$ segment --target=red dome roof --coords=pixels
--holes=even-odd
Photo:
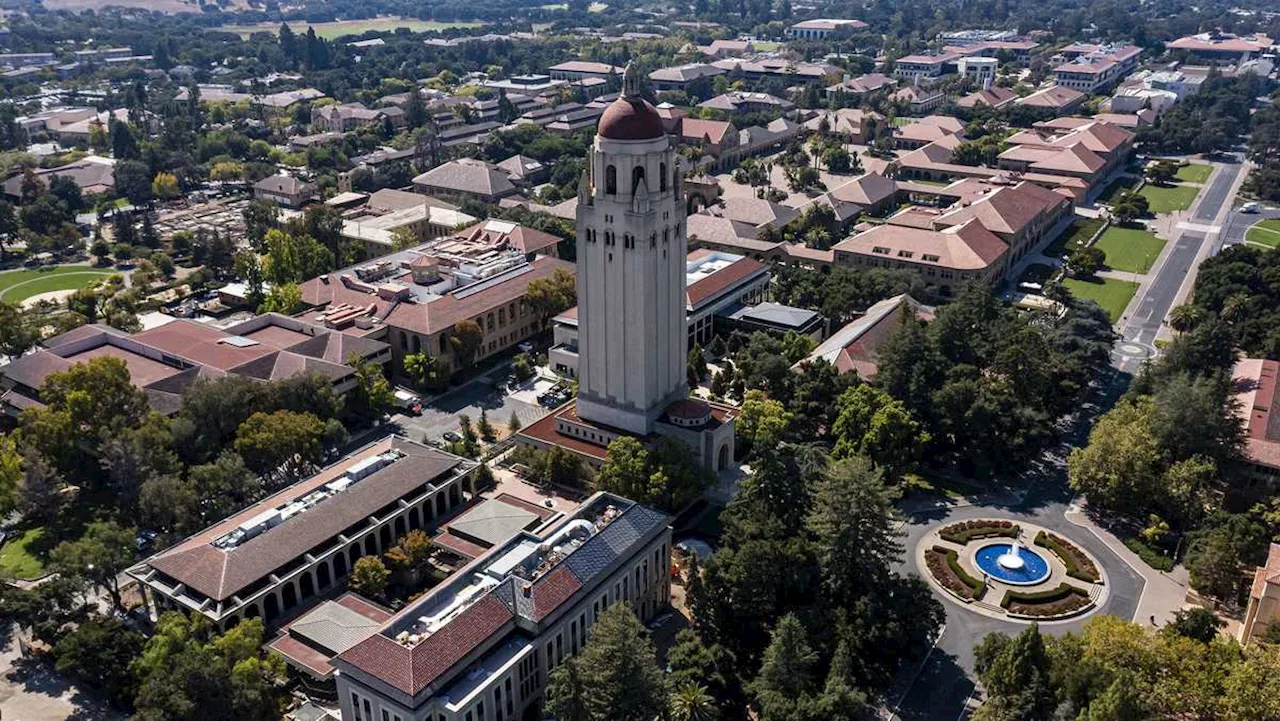
[[[614,101],[604,112],[599,122],[597,133],[600,137],[615,140],[647,140],[661,138],[665,133],[661,118],[653,105],[641,98],[628,99],[624,96]]]
[[[701,399],[691,398],[676,400],[665,409],[669,417],[683,420],[692,421],[710,418],[712,411],[711,405]]]

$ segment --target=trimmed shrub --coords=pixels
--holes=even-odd
[[[999,604],[1008,612],[1024,615],[1046,617],[1067,614],[1086,606],[1091,602],[1086,591],[1062,582],[1058,587],[1046,591],[1032,592],[1008,591]]]
[[[1051,551],[1064,563],[1068,576],[1089,583],[1094,583],[1099,581],[1101,577],[1099,571],[1090,559],[1078,548],[1065,539],[1041,530],[1035,538],[1034,543]]]
[[[1139,556],[1144,563],[1157,570],[1167,572],[1172,571],[1175,565],[1174,559],[1145,543],[1142,539],[1134,537],[1124,541],[1127,548]]]
[[[947,588],[963,598],[974,600],[980,598],[985,591],[986,585],[968,574],[959,563],[957,551],[939,546],[935,546],[926,553],[926,563],[930,572],[936,580]]]
[[[947,541],[961,545],[965,544],[974,539],[994,537],[1007,537],[1016,538],[1021,532],[1021,527],[1011,521],[995,520],[975,520],[959,522],[945,527],[939,531],[940,537]]]

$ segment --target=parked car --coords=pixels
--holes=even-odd
[[[446,431],[442,436],[445,440],[451,443],[461,442],[463,440],[461,436],[457,433],[452,431]]]
[[[533,351],[534,347],[531,342],[526,341],[520,343],[516,346],[519,351],[523,353],[529,353]]]
[[[1245,213],[1258,213],[1261,207],[1258,202],[1247,202],[1240,207],[1240,212]]]

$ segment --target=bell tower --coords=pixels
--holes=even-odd
[[[579,391],[576,411],[582,419],[646,436],[669,404],[686,397],[686,233],[681,175],[677,160],[655,107],[641,97],[639,79],[630,64],[624,72],[622,95],[603,113],[579,190],[577,214],[577,271],[579,339]]]

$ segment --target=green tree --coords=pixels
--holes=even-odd
[[[488,443],[492,443],[496,441],[496,432],[493,426],[487,416],[487,410],[482,408],[480,416],[477,425],[477,430],[481,439]]]
[[[1149,401],[1123,400],[1096,422],[1085,447],[1073,450],[1068,460],[1069,485],[1077,492],[1085,494],[1094,507],[1129,513],[1141,510],[1160,492],[1158,483],[1161,472],[1161,449],[1150,427],[1152,409]]]
[[[190,618],[178,613],[165,613],[157,623],[155,633],[130,667],[138,683],[138,690],[134,700],[136,718],[151,721],[214,721],[231,718],[253,721],[274,721],[282,713],[286,696],[283,690],[284,662],[279,656],[262,654],[264,632],[261,618],[246,619],[220,636],[214,633],[207,621],[197,614]]]
[[[997,634],[988,635],[975,650],[975,666],[979,677],[988,694],[988,701],[974,716],[975,721],[1032,721],[1051,718],[1054,707],[1054,695],[1050,671],[1050,660],[1038,626],[1032,626],[1013,638]]]
[[[859,597],[871,591],[877,580],[884,578],[892,564],[899,562],[903,551],[896,525],[892,495],[883,482],[881,472],[865,458],[855,456],[829,464],[813,488],[813,503],[805,525],[813,536],[826,587],[838,602],[852,603]]]
[[[610,442],[605,461],[596,477],[596,489],[610,492],[631,499],[640,500],[648,498],[650,493],[649,482],[651,472],[649,466],[649,453],[635,437],[622,435]]]
[[[786,614],[778,623],[768,647],[765,651],[759,672],[749,689],[759,709],[762,721],[779,721],[792,718],[803,718],[808,715],[805,706],[812,701],[811,697],[816,691],[819,678],[819,656],[809,643],[807,630],[794,614]]]
[[[136,528],[122,527],[112,521],[96,521],[88,525],[83,536],[78,540],[62,542],[50,552],[50,558],[53,566],[58,572],[80,576],[107,592],[116,610],[122,614],[126,611],[120,594],[119,577],[134,560]]]
[[[39,341],[40,335],[38,327],[24,311],[17,305],[0,299],[0,355],[16,358],[24,354],[29,350]]]
[[[57,641],[52,650],[56,671],[100,692],[117,708],[126,708],[131,705],[136,683],[130,673],[130,665],[142,651],[144,644],[143,636],[117,619],[108,617],[93,617],[86,620]]]
[[[1070,254],[1067,262],[1072,271],[1080,277],[1090,278],[1094,276],[1105,267],[1106,256],[1104,251],[1096,246],[1087,246],[1074,249]]]
[[[537,279],[529,283],[524,300],[533,313],[544,322],[576,305],[576,284],[574,276],[562,270],[557,270],[550,277]]]
[[[173,173],[163,172],[156,173],[152,181],[152,194],[156,197],[162,200],[169,200],[175,198],[182,192],[177,178]]]
[[[894,399],[885,392],[867,384],[861,384],[845,391],[837,400],[838,413],[833,431],[836,441],[834,455],[838,458],[849,457],[856,454],[865,455],[893,477],[910,470],[919,459],[930,438],[903,403]]]
[[[715,699],[707,691],[706,687],[690,682],[675,688],[672,693],[669,703],[668,717],[673,721],[712,721],[719,716],[715,703]]]
[[[514,434],[522,428],[521,423],[515,411],[511,412],[507,425],[509,433]]]
[[[746,392],[737,421],[738,440],[743,446],[745,452],[749,453],[756,448],[771,448],[782,439],[793,417],[780,402],[771,399],[762,391],[753,389]]]
[[[478,323],[470,319],[464,319],[455,324],[452,331],[449,335],[449,342],[458,361],[460,366],[466,366],[472,363],[483,342],[484,334]]]
[[[394,402],[394,392],[389,382],[384,376],[381,365],[353,354],[346,362],[355,370],[356,385],[349,397],[352,412],[358,416],[371,417],[381,414],[391,408]]]
[[[244,460],[246,466],[263,477],[272,480],[275,487],[281,487],[299,478],[323,460],[322,438],[325,432],[324,422],[311,413],[300,413],[284,410],[268,413],[259,411],[253,414],[240,425],[236,433],[234,448]]]
[[[382,561],[375,556],[363,556],[357,560],[353,567],[349,585],[352,590],[376,599],[382,598],[389,580],[390,572]]]
[[[550,674],[548,689],[548,709],[560,719],[579,718],[591,721],[651,721],[666,710],[667,704],[663,675],[645,629],[626,601],[609,606],[596,621],[590,638],[574,661],[576,667],[568,671],[563,664]]]

